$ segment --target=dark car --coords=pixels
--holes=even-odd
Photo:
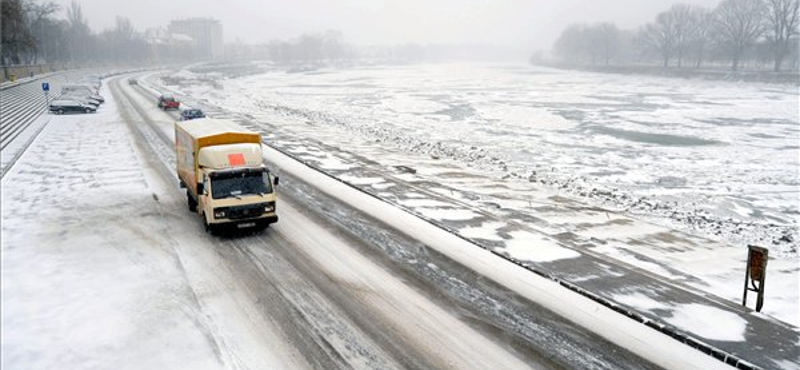
[[[132,78],[128,80],[130,86],[131,85],[138,85],[138,81],[135,79]]]
[[[204,118],[205,116],[201,109],[186,109],[181,112],[180,120],[184,121],[189,120],[200,118]]]
[[[49,110],[54,113],[58,114],[62,114],[71,112],[82,113],[92,113],[96,112],[96,108],[92,105],[86,104],[76,100],[55,100],[50,103]]]
[[[89,95],[88,98],[98,101],[101,105],[102,104],[105,102],[104,97],[98,94],[91,94],[93,95]]]
[[[80,93],[71,93],[69,94],[65,94],[61,96],[59,100],[68,100],[77,101],[93,107],[97,109],[101,103],[100,101],[90,96],[85,95]]]
[[[180,105],[179,101],[175,99],[172,95],[168,94],[164,94],[159,97],[158,103],[158,107],[164,110],[171,109],[179,109]]]
[[[93,86],[97,91],[101,86],[102,88],[102,79],[101,77],[96,75],[91,75],[93,76],[88,76],[83,78],[81,81],[82,84]]]

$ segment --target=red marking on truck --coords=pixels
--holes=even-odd
[[[244,165],[245,163],[245,159],[243,154],[241,153],[234,153],[232,154],[228,154],[229,163],[231,166]]]

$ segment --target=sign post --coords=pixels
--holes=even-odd
[[[743,305],[747,307],[747,295],[748,291],[752,291],[757,292],[756,311],[759,313],[763,305],[764,290],[766,274],[766,269],[768,258],[768,249],[766,248],[750,245],[748,245],[748,257],[747,264],[744,287]]]
[[[50,86],[48,82],[42,82],[42,89],[44,93],[46,106],[48,103],[48,95],[50,88]]]

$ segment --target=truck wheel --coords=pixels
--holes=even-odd
[[[188,189],[187,192],[187,201],[188,207],[191,212],[196,212],[197,208],[197,204],[198,205],[194,198],[189,194]]]
[[[62,115],[64,114],[64,110],[62,109],[58,109],[57,112],[57,114]]]

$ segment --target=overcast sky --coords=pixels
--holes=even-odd
[[[342,30],[346,41],[359,45],[418,43],[477,43],[494,44],[525,49],[549,49],[563,28],[572,23],[610,21],[622,28],[635,28],[654,19],[655,15],[677,2],[713,7],[722,0],[415,0],[143,0],[127,1],[115,0],[77,0],[94,31],[113,27],[116,15],[128,16],[139,31],[152,27],[165,26],[173,19],[196,17],[212,17],[221,21],[225,40],[257,43],[275,39],[289,39],[304,33],[320,32],[330,29]],[[66,8],[72,0],[54,0]]]

